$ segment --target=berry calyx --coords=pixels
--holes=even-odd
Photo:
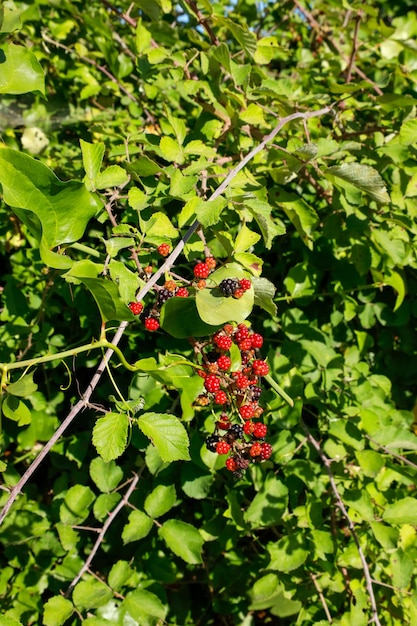
[[[208,374],[210,375],[207,375],[204,382],[204,386],[207,391],[211,393],[215,393],[220,390],[220,380],[217,376],[213,374]]]
[[[234,472],[238,467],[238,466],[235,459],[233,457],[229,457],[226,461],[226,463],[225,465],[228,470]]]
[[[152,317],[147,317],[149,318],[146,318],[144,323],[145,327],[147,330],[152,332],[158,330],[160,326],[159,322],[156,318]]]
[[[261,423],[257,423],[254,425],[253,434],[257,439],[262,439],[266,436],[267,432],[267,427],[265,424]]]
[[[217,365],[220,370],[227,371],[231,366],[231,358],[225,355],[221,355],[217,360]]]
[[[231,447],[230,444],[225,441],[219,441],[216,445],[216,452],[220,455],[227,454],[229,451]]]
[[[129,308],[134,315],[140,315],[144,308],[142,303],[138,302],[130,302],[128,305]]]
[[[215,394],[214,401],[217,404],[222,405],[227,403],[228,399],[227,395],[224,391],[220,390]]]
[[[187,288],[185,287],[179,287],[175,293],[175,296],[180,297],[187,297],[189,296],[189,292]]]
[[[166,257],[170,252],[171,247],[170,246],[168,243],[164,243],[160,245],[159,245],[157,249],[158,252],[161,256]]]
[[[262,443],[261,446],[261,450],[260,455],[262,460],[267,460],[272,454],[273,450],[272,446],[268,443]]]
[[[265,361],[261,360],[254,360],[252,364],[252,369],[255,375],[258,376],[265,376],[267,375],[269,371],[269,367],[267,363]]]
[[[200,262],[195,265],[193,270],[195,278],[199,278],[203,279],[207,278],[210,272],[210,269],[206,262]]]

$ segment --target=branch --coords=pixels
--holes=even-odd
[[[72,590],[83,575],[89,569],[93,559],[100,545],[101,544],[108,529],[122,508],[127,505],[130,497],[134,491],[145,466],[143,466],[138,474],[135,473],[128,490],[126,492],[122,499],[109,515],[106,521],[99,532],[97,539],[86,561],[70,584],[66,592],[65,596],[68,597]]]
[[[8,512],[21,491],[32,475],[40,465],[51,449],[81,411],[88,407],[90,399],[101,378],[114,351],[113,348],[108,348],[103,358],[91,380],[83,396],[71,410],[60,426],[22,476],[16,485],[11,489],[9,497],[0,515],[0,526]],[[274,129],[232,169],[221,184],[213,193],[208,201],[214,200],[224,192],[235,177],[246,165],[250,161],[272,141],[286,124],[297,119],[308,119],[328,114],[332,112],[336,102],[319,110],[307,112],[297,112],[282,118]],[[165,272],[169,270],[184,248],[185,244],[200,226],[200,222],[196,219],[163,264],[138,293],[137,300],[141,301]],[[117,347],[129,323],[122,321],[112,340],[112,346]]]
[[[208,21],[201,12],[198,8],[196,2],[193,0],[184,0],[185,4],[188,5],[189,9],[194,13],[197,18],[199,23],[203,26],[207,33],[213,45],[217,46],[221,45],[219,40],[213,31]]]
[[[351,80],[352,72],[354,64],[355,57],[357,53],[359,46],[358,38],[359,32],[359,28],[362,17],[361,12],[358,12],[355,21],[354,35],[353,38],[352,49],[347,69],[346,74],[346,83],[349,84]]]
[[[363,551],[354,525],[340,496],[333,473],[331,469],[331,460],[326,456],[317,440],[312,435],[304,422],[300,423],[307,436],[307,439],[316,450],[326,469],[331,487],[338,507],[342,513],[346,521],[355,543],[358,551],[364,573],[366,585],[371,604],[372,612],[372,617],[370,622],[374,622],[377,626],[381,626],[378,614],[377,606],[373,588],[373,580]]]

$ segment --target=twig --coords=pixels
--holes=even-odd
[[[221,43],[219,40],[211,28],[211,27],[207,20],[198,8],[196,2],[193,0],[184,0],[185,4],[190,8],[197,18],[199,23],[203,26],[209,36],[212,43],[217,46]]]
[[[324,596],[322,591],[318,584],[316,579],[316,575],[310,572],[310,576],[314,586],[317,592],[325,613],[328,621],[330,624],[333,623],[332,617],[331,615]]]
[[[101,378],[114,351],[109,347],[104,355],[83,396],[71,410],[60,426],[22,476],[18,482],[11,490],[10,495],[0,514],[0,526],[8,512],[25,485],[56,443],[80,412],[89,406],[90,399]],[[300,112],[294,113],[282,118],[275,128],[265,137],[261,143],[247,154],[228,174],[224,180],[207,201],[213,201],[227,189],[230,183],[252,158],[264,149],[276,136],[286,124],[297,119],[309,119],[330,113],[333,109],[335,103],[318,110],[304,113]],[[137,294],[137,300],[141,301],[157,282],[161,276],[173,266],[177,258],[181,253],[186,243],[200,226],[199,220],[195,220],[188,230],[162,265]],[[124,321],[119,326],[112,340],[112,345],[117,347],[129,323]]]
[[[389,455],[398,460],[401,461],[406,464],[415,469],[417,469],[417,464],[414,463],[408,459],[404,456],[393,452],[388,448],[378,442],[368,435],[366,433],[365,436],[371,443],[375,445]]]
[[[145,466],[144,465],[138,473],[135,473],[130,485],[122,499],[112,511],[105,522],[100,531],[96,541],[86,561],[70,584],[66,592],[65,596],[68,597],[72,590],[83,575],[89,569],[93,559],[103,540],[108,529],[122,508],[126,505],[138,482],[141,474]]]
[[[348,65],[346,72],[346,83],[349,84],[351,80],[353,67],[355,58],[359,47],[359,43],[358,39],[360,22],[361,22],[362,16],[361,12],[358,12],[355,21],[354,35],[353,38],[352,49]]]
[[[372,617],[369,623],[374,622],[377,626],[381,626],[378,614],[378,610],[373,588],[373,580],[371,576],[368,564],[358,538],[355,527],[349,515],[338,490],[334,476],[331,469],[331,460],[326,456],[317,440],[313,436],[304,422],[300,423],[305,432],[310,443],[315,448],[325,467],[328,475],[330,484],[338,507],[342,513],[346,521],[358,551],[364,573],[366,585],[371,604],[372,612]]]

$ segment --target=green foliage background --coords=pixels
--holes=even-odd
[[[416,556],[417,538],[415,400],[416,356],[417,121],[416,117],[417,19],[410,2],[270,1],[147,0],[22,2],[5,0],[0,8],[0,182],[3,193],[0,212],[1,294],[0,360],[2,364],[1,505],[5,505],[14,486],[83,395],[119,322],[128,323],[119,347],[94,392],[24,488],[0,526],[0,626],[26,624],[103,626],[107,624],[172,625],[316,625],[417,624]],[[218,322],[202,294],[189,310],[167,305],[163,325],[169,332],[147,333],[126,307],[145,282],[139,278],[132,249],[143,265],[159,263],[154,247],[168,240],[174,247],[197,218],[213,255],[254,276],[255,305],[249,316],[254,328],[265,336],[265,350],[273,378],[295,402],[291,407],[266,384],[261,401],[274,450],[272,460],[255,466],[238,482],[203,445],[214,419],[192,405],[203,385],[191,368],[192,349],[185,337],[209,333]],[[278,135],[235,176],[221,198],[207,201],[228,173],[285,118]],[[190,276],[190,264],[204,255],[203,241],[193,233],[175,263],[175,272]],[[224,316],[248,316],[246,311],[225,308]],[[81,569],[99,540],[88,569]]]

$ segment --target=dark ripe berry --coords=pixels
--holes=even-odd
[[[250,456],[252,457],[256,457],[261,455],[261,451],[262,451],[261,445],[259,442],[255,442],[251,447],[249,451]]]
[[[150,331],[154,331],[158,330],[160,326],[159,321],[155,318],[151,317],[147,317],[149,318],[146,318],[144,324],[146,329]]]
[[[252,364],[252,368],[255,375],[258,376],[265,376],[268,374],[269,370],[268,364],[264,361],[262,360],[254,360]]]
[[[238,344],[248,338],[249,334],[249,330],[247,326],[243,324],[239,324],[235,333],[234,334],[234,342]]]
[[[262,443],[261,446],[261,450],[260,455],[262,460],[267,460],[272,454],[273,450],[272,446],[268,443]]]
[[[252,348],[257,349],[261,348],[263,344],[263,336],[257,333],[253,333],[250,338],[251,340],[251,344]]]
[[[224,391],[220,390],[215,394],[214,401],[217,404],[222,405],[227,403],[228,399],[227,395]]]
[[[249,337],[242,341],[238,344],[239,350],[243,352],[251,350],[252,346],[251,340]]]
[[[244,296],[245,291],[242,289],[238,289],[234,292],[233,296],[235,299],[239,299]]]
[[[219,285],[219,289],[223,296],[228,297],[233,296],[233,295],[239,287],[239,283],[236,279],[230,278],[229,278],[221,281]]]
[[[237,388],[243,390],[247,388],[250,384],[250,382],[248,378],[244,375],[243,374],[239,374],[235,379],[235,383]]]
[[[234,424],[230,427],[229,431],[229,435],[231,435],[236,439],[240,439],[243,437],[244,429],[240,424]]]
[[[206,438],[205,444],[207,449],[212,452],[216,452],[216,446],[220,440],[220,437],[217,435],[211,435]]]
[[[216,452],[221,455],[226,454],[228,453],[231,447],[230,444],[225,441],[219,441],[216,446]]]
[[[226,460],[226,464],[225,465],[228,470],[234,472],[236,471],[238,467],[236,461],[234,457],[230,457]]]
[[[204,262],[199,262],[201,263],[196,264],[193,270],[194,274],[194,277],[203,279],[207,278],[210,272],[210,269],[208,265]]]
[[[254,422],[253,422],[249,420],[244,424],[243,431],[245,434],[250,435],[254,432],[255,425]]]
[[[252,418],[254,414],[254,407],[251,405],[242,405],[239,409],[240,414],[243,419],[247,420]]]
[[[224,335],[221,331],[217,333],[213,336],[213,341],[217,347],[221,350],[229,350],[232,345],[232,339],[225,334]]]
[[[170,245],[168,243],[164,243],[160,245],[159,245],[157,249],[159,254],[164,257],[168,256],[169,253],[171,248],[170,249]]]
[[[257,402],[260,398],[262,391],[261,387],[259,387],[255,385],[250,385],[249,389],[251,394],[251,398],[253,402]]]
[[[266,436],[267,432],[267,427],[265,424],[261,423],[257,423],[254,425],[253,434],[257,439],[262,439]]]
[[[247,279],[244,278],[239,281],[239,285],[242,290],[245,291],[249,290],[250,289],[252,285],[251,280]]]
[[[189,295],[188,289],[184,287],[180,287],[175,293],[175,296],[180,297],[188,297]]]
[[[217,264],[216,259],[215,261],[214,257],[206,257],[205,260],[206,265],[208,266],[210,270],[216,269],[215,268]]]
[[[143,304],[139,302],[130,302],[128,306],[131,311],[134,315],[140,315],[140,314],[143,310]]]
[[[169,299],[174,296],[173,292],[166,288],[163,288],[158,291],[157,300],[158,305],[161,306]]]
[[[227,371],[231,366],[231,360],[229,356],[223,355],[217,359],[217,364],[220,370]]]
[[[207,391],[211,393],[215,393],[220,390],[220,379],[212,373],[205,377],[204,386]]]

